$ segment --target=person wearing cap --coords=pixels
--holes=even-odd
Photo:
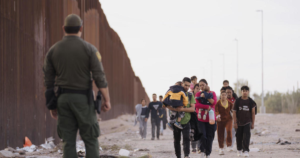
[[[100,131],[94,104],[87,95],[91,86],[91,80],[93,79],[96,85],[101,92],[105,102],[102,105],[102,111],[107,111],[111,108],[107,82],[101,60],[101,56],[96,47],[80,38],[82,33],[83,27],[81,18],[77,15],[71,14],[65,18],[63,29],[65,33],[63,39],[54,44],[49,50],[45,58],[43,69],[44,73],[44,82],[47,90],[53,89],[55,85],[59,87],[60,94],[57,100],[57,108],[51,108],[50,111],[51,116],[58,121],[57,130],[59,136],[63,141],[64,148],[63,155],[64,158],[77,158],[76,141],[77,131],[80,130],[80,135],[85,144],[86,152],[86,158],[94,158],[99,157],[99,147],[98,138],[100,134]]]

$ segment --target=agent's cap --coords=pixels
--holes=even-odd
[[[71,27],[83,26],[82,25],[82,21],[80,17],[78,15],[74,14],[72,14],[68,15],[65,19],[64,26]]]

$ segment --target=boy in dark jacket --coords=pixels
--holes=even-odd
[[[256,110],[256,104],[249,96],[249,87],[244,85],[241,89],[242,93],[242,97],[239,98],[235,101],[233,111],[234,127],[236,130],[236,134],[237,148],[238,152],[237,154],[238,156],[242,156],[242,152],[243,152],[245,157],[249,157],[249,146],[251,134],[250,130],[255,128],[254,127]]]

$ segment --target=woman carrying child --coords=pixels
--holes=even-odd
[[[212,149],[212,144],[214,139],[216,128],[216,123],[211,125],[209,122],[209,117],[208,112],[211,110],[215,111],[215,106],[217,102],[217,97],[214,91],[206,91],[204,94],[205,89],[209,89],[207,81],[204,79],[199,80],[199,84],[201,91],[196,94],[196,103],[195,105],[199,123],[199,125],[203,134],[201,140],[201,148],[200,146],[201,152],[201,158],[210,158],[210,156]],[[201,102],[206,99],[206,103]],[[207,104],[207,100],[211,104],[209,105]],[[202,98],[200,100],[199,96],[200,97]]]

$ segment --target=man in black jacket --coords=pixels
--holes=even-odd
[[[161,119],[160,118],[162,114],[161,115],[162,103],[158,101],[157,100],[157,96],[158,95],[154,94],[151,96],[153,97],[153,101],[149,103],[148,109],[149,107],[149,111],[151,114],[151,118],[152,132],[152,136],[151,140],[154,140],[155,138],[155,126],[156,128],[156,136],[159,141],[160,129],[160,123]]]

